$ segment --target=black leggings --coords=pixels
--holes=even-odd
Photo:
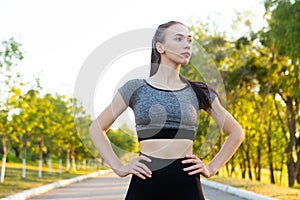
[[[192,175],[188,175],[188,172],[183,171],[183,167],[184,168],[192,164],[182,164],[181,161],[187,158],[173,159],[164,159],[152,157],[147,155],[143,154],[152,160],[151,164],[145,161],[143,163],[149,167],[152,172],[152,177],[144,180],[134,175],[132,175],[131,181],[126,195],[125,200],[187,200],[204,200],[200,179],[200,174]]]

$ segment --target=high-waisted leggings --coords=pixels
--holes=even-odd
[[[182,164],[182,160],[187,158],[171,159],[165,159],[157,158],[142,154],[146,156],[152,160],[152,162],[140,161],[149,167],[152,172],[152,178],[142,179],[133,174],[129,185],[125,200],[191,200],[205,200],[202,190],[200,179],[200,174],[193,175],[189,175],[187,171],[183,171],[183,167],[184,168],[192,165],[190,164]]]

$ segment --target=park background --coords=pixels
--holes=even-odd
[[[155,28],[158,24],[171,20],[182,21],[190,27],[196,42],[200,44],[213,59],[224,81],[227,108],[241,124],[245,131],[245,140],[230,162],[219,171],[221,176],[247,179],[289,187],[299,188],[300,178],[300,163],[299,108],[300,90],[299,86],[300,28],[300,1],[228,1],[225,6],[223,1],[181,1],[147,2],[129,0],[107,2],[91,1],[0,1],[1,16],[0,83],[0,98],[1,178],[2,186],[9,185],[9,178],[27,181],[30,167],[39,166],[35,181],[41,180],[64,172],[75,173],[81,170],[94,170],[102,166],[103,162],[94,159],[91,152],[82,142],[88,143],[88,138],[79,138],[77,133],[88,136],[87,129],[94,115],[99,114],[108,104],[112,97],[110,86],[114,87],[115,78],[102,84],[105,94],[97,103],[97,109],[92,113],[74,99],[72,93],[77,75],[83,62],[96,47],[113,36],[123,32],[140,28]],[[199,127],[197,133],[194,152],[199,152],[199,148],[208,148],[207,153],[202,158],[207,161],[215,155],[225,138],[223,133],[217,132],[221,137],[213,135],[207,137],[207,130],[210,119],[204,112],[199,112]],[[132,137],[131,130],[124,126],[115,127],[108,134],[118,154],[126,161],[130,157],[124,152],[138,152],[136,138]],[[188,78],[201,80],[201,76],[195,73],[192,67],[187,67],[181,72]],[[27,174],[21,170],[21,162],[27,163]],[[135,62],[147,63],[147,58],[136,58]],[[42,170],[42,166],[47,166],[46,172]],[[118,77],[115,72],[110,76]]]

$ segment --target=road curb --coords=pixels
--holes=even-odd
[[[278,199],[274,198],[262,195],[252,192],[244,190],[230,186],[212,181],[206,180],[207,179],[202,179],[201,182],[202,184],[215,189],[218,190],[234,195],[248,200],[276,200]]]
[[[10,195],[4,198],[1,198],[0,200],[25,200],[30,198],[36,196],[54,189],[57,188],[63,187],[69,185],[73,183],[79,182],[86,179],[96,177],[113,171],[110,169],[106,170],[99,170],[99,171],[84,175],[79,176],[72,178],[63,180],[34,188],[26,190],[23,191],[12,195]]]
[[[23,191],[0,199],[1,200],[26,200],[32,197],[40,195],[56,188],[64,187],[73,183],[79,182],[89,178],[97,177],[97,176],[112,172],[112,171],[113,170],[110,169],[106,170],[99,170],[99,171],[84,175],[79,176],[69,179],[63,180],[34,188]],[[233,195],[249,200],[277,200],[277,199],[270,197],[258,194],[255,193],[230,186],[205,179],[202,179],[201,182],[204,185]]]

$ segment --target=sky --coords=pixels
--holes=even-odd
[[[92,52],[100,45],[117,35],[132,30],[146,28],[155,28],[160,24],[172,20],[180,21],[184,23],[194,22],[200,20],[204,21],[211,17],[217,20],[219,28],[225,30],[229,29],[236,12],[251,11],[255,16],[254,27],[262,27],[262,17],[264,10],[262,0],[211,0],[207,1],[201,0],[188,0],[182,1],[172,0],[168,1],[156,0],[149,1],[135,0],[112,0],[106,1],[94,0],[0,0],[0,41],[14,37],[16,41],[22,44],[21,49],[24,53],[24,59],[17,65],[23,76],[24,80],[33,82],[33,77],[39,77],[44,91],[72,96],[77,78],[83,64]],[[94,111],[97,115],[107,105],[113,96],[108,86],[118,82],[117,78],[111,79],[112,75],[121,71],[115,66],[115,71],[109,72],[106,77],[98,81],[99,87],[104,87],[103,91],[94,96],[96,104]],[[150,51],[141,51],[134,55],[129,55],[113,62],[117,66],[122,66],[123,70],[133,70],[126,66],[126,60],[133,60],[139,65],[148,64],[148,57],[143,57]],[[104,99],[103,93],[107,94]]]

